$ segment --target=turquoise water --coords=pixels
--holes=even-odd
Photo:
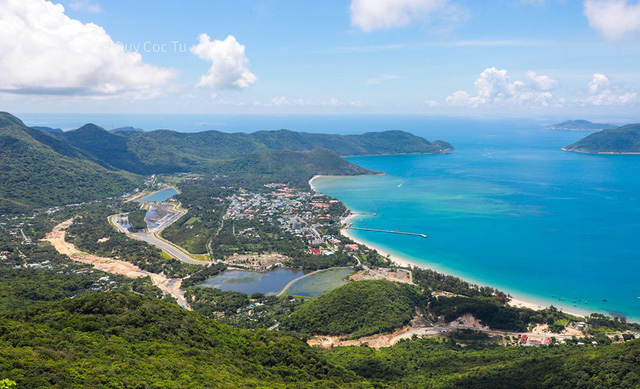
[[[141,203],[160,202],[164,202],[179,193],[173,188],[169,187],[161,190],[150,195],[142,198],[137,201]]]
[[[300,270],[279,268],[265,273],[259,272],[240,270],[228,270],[220,274],[210,278],[198,285],[200,286],[216,288],[225,291],[234,291],[249,294],[258,292],[267,295],[277,294],[292,280],[305,274]]]
[[[640,231],[640,157],[587,155],[563,152],[558,149],[587,134],[554,132],[527,126],[489,130],[471,129],[458,131],[449,138],[458,149],[452,154],[440,156],[393,156],[348,158],[352,162],[388,175],[341,178],[323,178],[313,182],[318,190],[342,200],[353,211],[378,213],[376,217],[358,217],[354,226],[425,233],[428,239],[399,235],[352,230],[353,235],[384,250],[410,258],[424,265],[486,285],[498,287],[518,297],[556,305],[570,311],[595,311],[626,316],[636,320],[640,319],[640,247],[637,242]]]
[[[300,296],[315,297],[346,284],[348,276],[354,273],[353,268],[341,268],[339,269],[333,269],[317,273],[304,278],[292,285],[286,292],[288,294]]]

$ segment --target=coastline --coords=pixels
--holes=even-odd
[[[341,228],[339,233],[357,243],[376,251],[381,255],[390,259],[396,265],[400,267],[415,267],[433,270],[440,272],[440,270],[434,269],[397,254],[392,254],[376,245],[366,241],[356,238],[347,228]],[[508,304],[515,307],[522,308],[527,308],[538,311],[548,308],[550,305],[541,301],[536,301],[530,298],[520,296],[514,297],[514,295],[508,291],[504,290],[504,292],[510,294],[512,297]],[[309,181],[312,192],[319,192],[314,185],[313,181],[319,178],[330,178],[347,177],[345,176],[315,175]],[[348,209],[350,214],[340,220],[342,225],[347,224],[360,215],[354,214],[352,210]],[[578,317],[586,317],[585,313],[576,312],[562,308],[562,312]],[[455,274],[442,273],[444,274],[460,278],[473,284],[477,284],[477,282],[466,279]]]
[[[581,154],[602,155],[640,155],[640,152],[594,152],[578,150],[570,149],[564,147],[560,150],[566,152],[572,152]]]

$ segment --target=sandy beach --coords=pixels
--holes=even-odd
[[[428,267],[406,258],[389,252],[369,242],[363,241],[353,236],[348,229],[342,228],[340,231],[343,236],[347,237],[357,243],[377,251],[381,255],[390,259],[396,265],[402,267],[416,267],[430,269]],[[517,297],[505,290],[504,292],[512,295],[509,305],[521,308],[527,308],[535,310],[542,310],[550,306],[545,303],[528,299]],[[308,182],[313,192],[318,192],[313,182],[318,178],[337,178],[341,176],[316,175]],[[361,215],[351,214],[349,216],[342,218],[341,223],[344,225],[352,222],[353,219]],[[579,317],[585,317],[584,313],[573,312],[563,308],[562,311],[569,314]],[[465,278],[454,274],[447,274],[463,279]],[[471,283],[475,284],[477,282],[466,280]],[[437,269],[431,269],[438,271]]]

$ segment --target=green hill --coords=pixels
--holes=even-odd
[[[369,174],[373,172],[348,162],[337,154],[325,149],[318,148],[311,151],[267,150],[258,150],[245,157],[220,165],[219,170],[228,174],[247,179],[258,177],[260,182],[281,182],[300,187],[305,187],[310,179],[316,174],[331,175],[352,175]]]
[[[282,324],[287,328],[307,334],[340,335],[350,335],[354,337],[359,337],[384,332],[389,332],[408,324],[415,314],[415,307],[422,304],[422,293],[415,287],[382,280],[352,282],[322,295],[308,303],[304,304]]]
[[[352,155],[415,153],[446,153],[453,149],[452,145],[441,141],[432,142],[405,132],[393,131],[349,136],[301,133],[284,130],[268,132],[262,131],[250,134],[213,131],[186,133],[164,130],[148,132],[134,131],[111,132],[93,124],[87,124],[78,129],[61,133],[27,127],[17,118],[7,113],[0,113],[0,178],[7,184],[0,188],[0,213],[24,211],[31,208],[80,202],[116,195],[134,187],[137,182],[137,175],[186,172],[210,174],[224,174],[248,182],[278,181],[304,187],[314,174],[351,175],[373,173],[344,160],[341,156]]]
[[[318,148],[326,149],[341,156],[361,155],[409,154],[416,153],[431,154],[446,153],[454,149],[452,145],[442,141],[430,142],[420,137],[401,131],[391,131],[358,135],[310,134],[285,130],[273,131],[260,131],[252,134],[211,131],[192,133],[182,133],[166,130],[161,130],[146,132],[110,132],[91,124],[76,130],[59,135],[79,149],[113,167],[141,174],[184,172],[211,172],[217,168],[218,162],[246,157],[262,150],[284,150],[298,152],[312,151]]]
[[[94,294],[74,299],[70,299],[0,315],[0,377],[15,380],[21,388],[52,387],[64,388],[99,387],[155,388],[212,387],[230,388],[251,387],[280,387],[323,380],[337,384],[355,381],[356,375],[328,362],[320,352],[310,348],[300,339],[274,332],[242,330],[227,326],[169,303],[129,293],[112,293]]]
[[[630,124],[617,128],[604,130],[590,135],[579,141],[564,148],[565,151],[569,151],[587,153],[640,153],[640,124]]]
[[[81,202],[98,198],[119,195],[135,186],[137,182],[136,178],[131,174],[104,167],[94,161],[87,159],[83,152],[47,132],[27,127],[17,118],[7,113],[0,113],[0,188],[0,213],[19,212],[35,207]]]
[[[578,131],[599,130],[608,129],[617,127],[616,125],[603,123],[595,123],[585,120],[569,120],[564,122],[552,125],[546,127],[546,129],[553,130],[563,130]]]
[[[546,348],[483,346],[462,347],[454,342],[425,339],[403,341],[395,346],[378,350],[367,347],[348,347],[325,350],[311,348],[297,337],[273,331],[237,329],[154,298],[121,292],[105,292],[20,308],[0,314],[0,381],[6,378],[17,382],[19,388],[51,387],[58,388],[182,388],[186,387],[243,388],[247,387],[290,388],[369,388],[373,387],[424,388],[632,388],[640,386],[640,341],[599,347],[567,346]]]

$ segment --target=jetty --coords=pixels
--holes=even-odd
[[[377,213],[372,213],[356,212],[351,212],[351,215],[369,216],[377,216]]]
[[[410,232],[407,232],[395,230],[387,230],[368,228],[357,227],[347,226],[346,228],[354,230],[368,231],[375,232],[386,233],[397,234],[415,236],[425,238],[429,237],[426,234]]]

